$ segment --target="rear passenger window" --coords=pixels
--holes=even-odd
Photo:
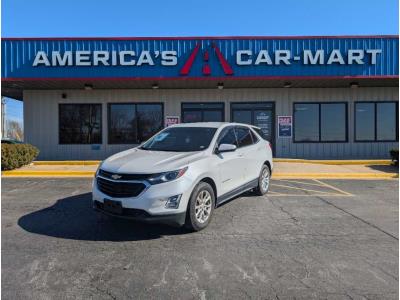
[[[231,144],[237,146],[237,142],[233,127],[223,134],[218,144],[218,145],[225,144]]]
[[[253,143],[250,131],[248,128],[238,127],[235,129],[236,133],[239,146],[238,144],[239,149],[241,147],[242,147],[250,145],[254,144]]]
[[[254,144],[258,142],[259,139],[258,138],[255,133],[251,130],[250,130],[253,141]]]

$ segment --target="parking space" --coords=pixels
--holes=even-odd
[[[46,179],[2,178],[2,291],[4,299],[178,299],[384,299],[398,299],[398,180],[371,181],[341,180],[272,180],[269,196],[259,197],[247,193],[217,208],[212,222],[206,230],[196,233],[189,233],[182,229],[159,225],[148,225],[96,215],[91,208],[90,179]]]
[[[312,179],[314,180],[285,180],[281,179],[272,181],[270,190],[268,196],[274,197],[279,196],[287,197],[296,196],[294,197],[302,196],[302,197],[306,196],[310,197],[317,196],[336,196],[340,197],[349,196],[353,196],[352,194],[342,190],[332,185],[327,183],[320,180]]]

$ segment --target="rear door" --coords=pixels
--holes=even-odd
[[[243,184],[251,181],[258,177],[259,172],[261,167],[259,159],[260,155],[259,154],[261,144],[254,134],[251,133],[250,128],[243,126],[238,126],[234,128],[236,133],[238,144],[238,154],[241,159],[242,169],[244,170],[243,175]]]

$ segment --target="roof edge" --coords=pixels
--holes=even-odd
[[[131,37],[2,37],[1,40],[7,41],[30,40],[228,40],[239,39],[243,40],[258,39],[262,40],[283,39],[318,39],[355,38],[399,38],[399,35],[334,35],[320,36],[316,35],[306,36],[302,36],[297,36],[196,36],[174,37]]]

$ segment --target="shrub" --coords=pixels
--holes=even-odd
[[[398,165],[399,157],[399,150],[397,149],[392,149],[391,151],[390,149],[390,154],[393,162],[397,165]]]
[[[28,164],[32,162],[36,158],[40,151],[34,146],[29,144],[5,144],[1,143],[1,170],[11,170]]]

